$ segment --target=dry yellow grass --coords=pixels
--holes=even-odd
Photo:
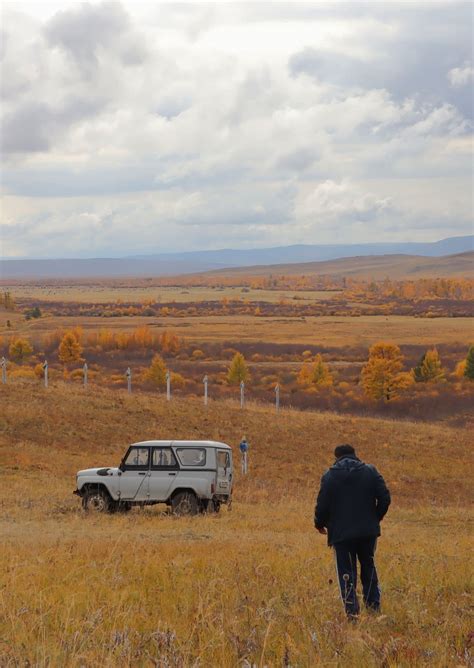
[[[106,328],[115,332],[131,330],[146,325],[155,328],[171,330],[185,341],[197,344],[210,341],[231,342],[237,347],[239,341],[250,342],[265,341],[277,343],[296,343],[336,347],[345,346],[369,346],[379,340],[389,340],[399,344],[413,344],[431,346],[443,343],[468,345],[473,335],[473,318],[416,318],[409,316],[362,316],[358,317],[328,316],[300,318],[282,318],[235,315],[237,316],[131,317],[104,318],[96,317],[59,317],[47,316],[38,320],[25,321],[17,318],[11,332],[34,336],[43,334],[58,328],[69,329],[79,325],[87,332]],[[0,327],[6,334],[5,323],[9,315],[0,311]]]
[[[48,389],[21,382],[0,387],[0,491],[2,543],[0,549],[0,665],[71,666],[411,666],[468,666],[470,659],[469,523],[472,494],[469,453],[470,436],[462,430],[421,424],[283,411],[278,417],[268,408],[253,405],[242,412],[234,403],[212,402],[206,410],[198,400],[174,400],[169,404],[160,398],[61,385]],[[128,442],[148,438],[216,438],[236,445],[245,431],[251,445],[251,472],[245,481],[237,474],[234,509],[216,516],[175,520],[156,508],[132,511],[128,516],[85,517],[72,493],[77,468],[117,463]],[[363,458],[376,464],[383,472],[393,492],[393,506],[384,523],[378,558],[383,588],[383,616],[363,616],[357,627],[347,626],[339,603],[331,553],[312,526],[314,495],[321,473],[331,461],[332,447],[343,440],[353,442]]]
[[[306,303],[316,302],[322,299],[327,300],[341,293],[338,291],[303,290],[296,292],[292,290],[247,289],[245,293],[240,286],[223,288],[179,286],[174,287],[160,286],[145,287],[141,285],[134,285],[132,280],[129,285],[99,284],[88,283],[82,284],[78,281],[73,283],[50,285],[27,283],[2,284],[1,290],[9,291],[18,299],[44,300],[54,302],[63,301],[67,302],[104,304],[121,300],[125,302],[143,302],[150,300],[159,303],[175,302],[180,303],[211,301],[220,301],[224,298],[277,303],[282,299],[291,300],[295,294]]]

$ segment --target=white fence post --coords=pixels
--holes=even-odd
[[[2,357],[1,363],[2,375],[2,384],[6,384],[7,382],[7,360],[4,358],[6,357]]]
[[[245,385],[244,381],[241,381],[240,386],[240,406],[242,410],[244,408],[245,400]]]
[[[208,377],[206,374],[203,379],[204,389],[204,405],[207,406],[208,402]]]
[[[276,412],[279,412],[280,402],[280,387],[278,383],[275,387],[275,400]]]
[[[132,373],[130,367],[128,367],[125,374],[127,381],[127,387],[128,393],[131,393],[132,389]]]
[[[48,388],[49,379],[48,378],[48,363],[46,359],[43,364],[44,378],[44,384],[45,388]]]
[[[170,401],[171,397],[171,375],[169,369],[166,373],[166,382],[167,400]]]
[[[87,387],[88,381],[88,366],[86,361],[83,366],[83,381],[84,387]]]

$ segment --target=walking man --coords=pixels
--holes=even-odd
[[[328,536],[328,545],[333,547],[335,552],[337,573],[342,599],[349,619],[356,619],[360,609],[357,594],[357,560],[359,561],[364,603],[368,609],[375,611],[380,610],[380,589],[374,560],[377,538],[380,534],[380,522],[386,514],[391,501],[389,491],[383,478],[373,466],[362,462],[356,455],[354,448],[350,445],[338,445],[334,452],[336,460],[333,466],[322,476],[320,488],[316,504],[314,521],[317,531]]]
[[[245,435],[240,443],[239,447],[241,454],[242,474],[246,475],[248,471],[248,449],[249,447]]]

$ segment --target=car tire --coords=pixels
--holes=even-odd
[[[88,490],[82,498],[82,506],[85,511],[97,513],[105,513],[111,511],[111,500],[108,494],[104,491],[99,489],[100,490]]]
[[[178,516],[189,515],[196,515],[198,512],[198,501],[195,494],[191,492],[178,492],[173,498],[171,503],[172,509],[173,514]]]
[[[213,499],[208,499],[210,500],[205,501],[203,507],[203,512],[207,514],[214,514],[219,513],[220,509],[220,502]]]

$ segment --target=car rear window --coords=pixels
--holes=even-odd
[[[217,463],[219,468],[229,468],[230,466],[230,457],[228,452],[224,451],[218,451],[217,456]]]
[[[206,450],[203,448],[178,448],[176,451],[181,464],[184,466],[204,466],[206,463]]]

